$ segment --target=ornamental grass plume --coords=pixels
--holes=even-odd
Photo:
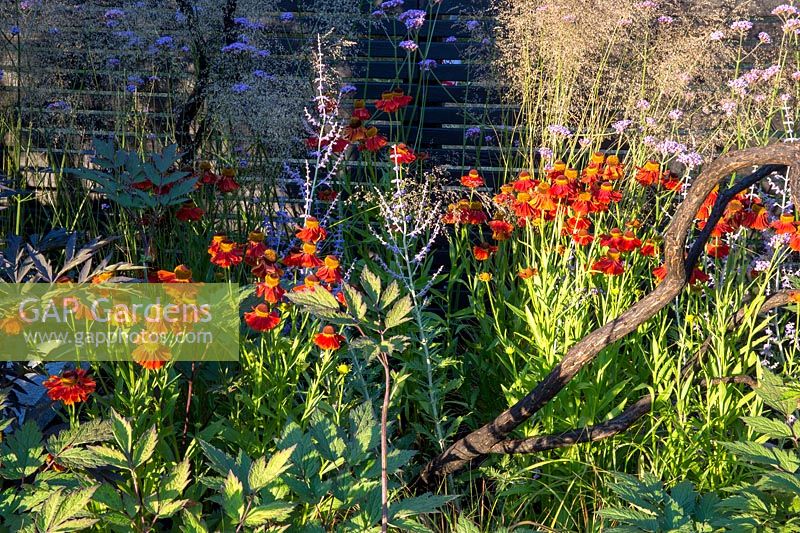
[[[669,152],[685,167],[694,168],[719,148],[766,142],[775,116],[794,115],[790,107],[783,111],[781,99],[796,101],[796,87],[791,82],[791,72],[797,70],[789,59],[795,37],[771,44],[765,37],[753,44],[739,41],[730,21],[741,21],[734,28],[742,28],[748,14],[739,6],[726,9],[699,0],[690,2],[660,2],[560,0],[550,1],[496,0],[498,19],[496,34],[497,54],[492,63],[492,78],[501,82],[503,97],[520,106],[514,133],[506,143],[521,146],[521,166],[533,167],[555,151],[587,155],[606,140],[615,140],[629,147],[634,164],[641,164],[653,147],[666,140],[677,141],[678,151]],[[746,73],[743,66],[754,61],[756,74]],[[732,94],[729,82],[745,91]],[[716,39],[708,36],[719,31]]]

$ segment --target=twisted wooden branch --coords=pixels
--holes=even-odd
[[[573,346],[547,376],[531,391],[514,405],[500,414],[492,421],[457,441],[429,463],[420,474],[421,482],[432,487],[445,476],[461,470],[471,462],[493,452],[494,448],[502,443],[512,431],[531,417],[566,386],[580,370],[590,363],[600,351],[628,334],[655,315],[685,288],[692,265],[687,271],[684,255],[687,239],[697,213],[708,195],[728,176],[740,169],[760,165],[781,165],[791,167],[795,174],[800,173],[800,145],[777,144],[769,146],[730,152],[709,163],[695,181],[684,200],[678,207],[664,235],[664,249],[667,274],[663,281],[651,292],[618,317],[590,333]],[[729,191],[722,191],[704,231],[692,249],[701,250],[713,227],[732,196]],[[797,176],[791,180],[793,199],[800,198]],[[772,168],[747,176],[745,180],[762,179]],[[566,442],[570,436],[561,434],[562,441]]]

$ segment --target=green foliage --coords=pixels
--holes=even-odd
[[[630,476],[616,473],[617,481],[610,486],[614,493],[630,507],[610,507],[599,511],[599,516],[619,524],[607,530],[618,533],[649,532],[707,532],[724,530],[737,531],[752,529],[756,525],[753,521],[745,519],[734,519],[727,515],[722,508],[720,498],[713,494],[699,495],[690,482],[681,482],[668,491],[657,478],[645,473],[640,480]]]
[[[72,169],[76,176],[96,183],[99,187],[98,192],[125,209],[136,210],[160,210],[167,207],[181,204],[188,200],[188,194],[194,190],[197,181],[197,177],[189,177],[189,173],[172,170],[181,158],[174,144],[169,146],[161,153],[149,153],[143,158],[138,152],[115,148],[113,140],[108,142],[97,139],[93,142],[95,154],[93,161],[97,168]]]
[[[630,507],[610,507],[599,511],[599,516],[619,524],[609,531],[625,532],[644,531],[800,531],[800,456],[795,428],[797,409],[796,384],[786,384],[782,378],[765,370],[756,392],[775,412],[776,417],[756,416],[741,417],[747,426],[765,442],[745,441],[721,444],[729,452],[753,465],[756,478],[754,482],[741,483],[726,489],[731,495],[723,498],[713,493],[698,495],[691,483],[683,481],[667,492],[659,480],[650,474],[643,475],[640,480],[623,474],[616,474],[618,480],[610,486],[617,497]]]

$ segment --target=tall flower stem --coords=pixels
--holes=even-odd
[[[386,533],[388,530],[388,445],[387,439],[388,411],[391,393],[391,378],[388,357],[384,352],[379,356],[379,360],[383,367],[384,371],[385,385],[384,396],[381,414],[381,501],[382,508],[381,532]]]

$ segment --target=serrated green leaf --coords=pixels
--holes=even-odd
[[[434,495],[429,493],[425,493],[420,496],[410,498],[406,498],[398,502],[393,502],[389,508],[390,521],[396,518],[401,518],[431,513],[436,511],[447,503],[456,499],[456,496],[442,495]]]
[[[773,472],[765,475],[760,482],[760,486],[767,490],[772,490],[787,493],[795,497],[800,496],[800,477],[795,472],[795,474],[784,472]]]
[[[285,295],[292,303],[312,310],[332,312],[339,312],[339,304],[334,295],[327,290],[321,289],[289,293]]]
[[[63,498],[62,494],[63,490],[59,488],[54,491],[42,504],[41,508],[37,514],[35,521],[37,530],[41,532],[48,532],[54,524],[54,520],[57,514]]]
[[[54,462],[65,467],[73,469],[90,468],[95,468],[108,464],[100,457],[87,449],[77,448],[68,448],[64,450],[56,456],[54,456]]]
[[[248,475],[248,485],[252,491],[259,491],[273,481],[290,466],[289,460],[296,447],[293,446],[289,448],[275,452],[268,461],[264,456],[253,462]]]
[[[229,471],[227,476],[221,488],[221,503],[224,513],[238,522],[244,510],[244,499],[242,482],[234,475],[233,471]]]
[[[411,319],[410,314],[413,307],[411,297],[407,295],[395,302],[395,303],[387,314],[384,323],[384,325],[387,330],[395,327]]]
[[[54,533],[67,533],[75,531],[85,531],[90,529],[94,525],[99,522],[99,519],[89,518],[77,518],[62,522],[56,529],[50,530]]]
[[[93,486],[84,489],[73,491],[64,495],[50,523],[52,527],[47,531],[74,531],[73,527],[82,521],[75,521],[76,518],[84,519],[84,514],[87,506],[98,486]],[[72,520],[72,525],[64,525]]]
[[[227,477],[228,472],[238,470],[237,466],[233,458],[213,446],[202,440],[198,440],[199,443],[205,454],[211,462],[211,466],[220,474]]]
[[[43,463],[44,448],[42,444],[42,434],[35,422],[29,420],[9,436],[0,446],[0,477],[15,480],[24,478],[34,473]]]
[[[47,442],[46,450],[57,459],[67,448],[93,443],[107,441],[113,437],[111,425],[110,421],[99,419],[94,419],[70,428],[50,437]]]
[[[105,446],[99,445],[97,446],[90,446],[87,448],[96,458],[96,460],[105,464],[119,468],[127,469],[130,466],[127,458],[121,451]]]
[[[158,437],[155,425],[153,425],[149,431],[141,438],[137,442],[134,448],[132,456],[132,464],[135,469],[147,462],[151,458],[157,444],[157,437]]]
[[[185,509],[181,515],[182,519],[181,530],[184,533],[208,533],[207,527],[198,514],[196,514],[188,509]]]
[[[386,309],[390,305],[399,297],[400,293],[400,288],[397,280],[392,280],[392,282],[388,285],[383,293],[380,298],[379,307],[381,310]]]
[[[357,290],[347,283],[343,283],[343,292],[347,306],[348,312],[353,316],[359,320],[363,320],[367,312],[367,307],[361,294]]]
[[[767,446],[752,442],[735,442],[733,443],[720,443],[726,448],[733,453],[748,461],[778,467],[788,472],[795,473],[800,466],[800,459],[796,454],[788,452],[774,446]]]
[[[377,306],[380,299],[381,287],[381,282],[380,278],[366,267],[361,270],[360,280],[364,291],[372,306]]]
[[[120,448],[127,457],[130,457],[133,449],[133,433],[130,423],[120,415],[112,408],[111,411],[111,416],[112,428],[115,440]]]
[[[741,418],[748,426],[756,432],[767,437],[776,439],[785,438],[791,438],[792,436],[791,428],[786,424],[782,422],[764,417],[748,417],[746,416]]]
[[[287,502],[274,502],[267,504],[253,507],[248,511],[244,520],[245,526],[256,527],[266,524],[268,522],[280,522],[288,519],[295,505]]]

